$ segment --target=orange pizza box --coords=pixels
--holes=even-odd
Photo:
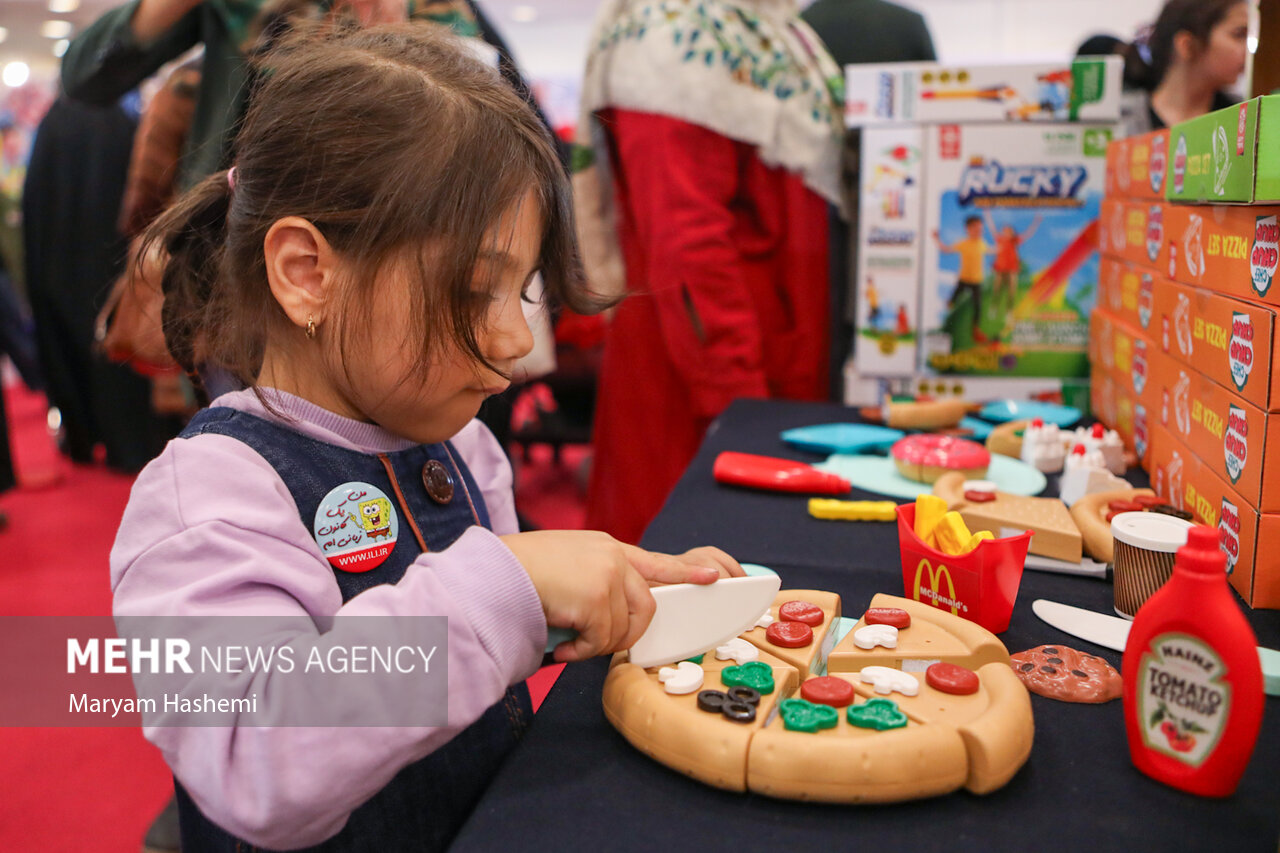
[[[1280,286],[1275,286],[1276,271],[1280,263],[1280,206],[1249,206],[1217,205],[1199,206],[1169,205],[1163,215],[1167,249],[1165,259],[1168,265],[1155,264],[1156,271],[1165,271],[1174,280],[1228,295],[1280,306]]]
[[[1157,271],[1165,270],[1168,264],[1166,219],[1171,205],[1156,201],[1123,201],[1116,199],[1104,199],[1101,205],[1098,235],[1099,248],[1101,255],[1120,258],[1139,265],[1153,268]]]
[[[1139,329],[1148,335],[1152,335],[1151,326],[1155,311],[1155,282],[1159,275],[1149,268],[1137,265],[1113,256],[1105,256],[1100,259],[1099,274],[1099,292],[1098,307],[1103,308],[1130,325]]]
[[[1259,512],[1168,431],[1157,424],[1151,424],[1152,440],[1150,471],[1152,488],[1176,507],[1192,513],[1197,522],[1218,528],[1221,546],[1226,556],[1229,580],[1247,604],[1256,608],[1280,609],[1280,562],[1272,558],[1258,559],[1258,555],[1275,555],[1280,547],[1280,514]]]
[[[1195,370],[1154,349],[1150,355],[1151,386],[1160,399],[1145,406],[1152,418],[1194,452],[1206,466],[1225,479],[1253,506],[1265,512],[1280,511],[1280,424],[1280,414],[1268,414]]]
[[[1280,329],[1278,309],[1156,277],[1154,285],[1155,318],[1149,332],[1156,347],[1237,394],[1264,411],[1280,411],[1280,345],[1275,341]]]
[[[1091,316],[1091,351],[1096,350],[1096,364],[1113,375],[1122,389],[1128,393],[1136,402],[1150,402],[1150,354],[1152,347],[1150,340],[1134,327],[1105,310],[1095,310]]]
[[[1165,193],[1165,179],[1167,172],[1168,148],[1168,129],[1163,129],[1138,136],[1113,141],[1108,147],[1106,192],[1108,196],[1133,200],[1163,200]]]

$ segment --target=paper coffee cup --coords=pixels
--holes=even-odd
[[[1176,551],[1186,543],[1188,530],[1192,527],[1191,523],[1177,517],[1154,512],[1124,512],[1113,517],[1111,527],[1114,543],[1114,608],[1117,614],[1131,619],[1148,597],[1170,578]]]

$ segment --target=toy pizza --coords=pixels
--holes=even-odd
[[[841,601],[835,594],[810,590],[783,590],[756,627],[696,660],[647,669],[629,663],[625,651],[614,657],[603,691],[604,712],[612,725],[635,747],[665,765],[712,786],[782,798],[845,803],[895,802],[945,794],[963,788],[980,795],[993,791],[1007,783],[1030,756],[1034,729],[1029,694],[1011,668],[1008,651],[991,632],[962,618],[904,598],[879,593],[846,636],[835,644]]]

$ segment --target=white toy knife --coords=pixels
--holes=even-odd
[[[630,661],[645,668],[673,663],[704,653],[750,629],[774,602],[780,589],[781,579],[775,574],[720,579],[710,584],[673,584],[651,588],[657,609],[648,627],[629,651]],[[549,629],[547,651],[551,651],[560,643],[574,638],[575,632],[563,629]]]
[[[1125,619],[1047,600],[1037,599],[1032,604],[1032,610],[1042,621],[1064,632],[1104,647],[1123,652],[1132,623]],[[1270,695],[1280,695],[1280,651],[1268,648],[1257,647],[1263,670],[1265,692]]]

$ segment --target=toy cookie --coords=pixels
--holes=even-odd
[[[1104,659],[1063,646],[1043,645],[1011,656],[1011,665],[1017,676],[1030,691],[1039,695],[1062,701],[1081,703],[1105,703],[1119,697],[1122,691],[1122,682],[1119,673]]]

